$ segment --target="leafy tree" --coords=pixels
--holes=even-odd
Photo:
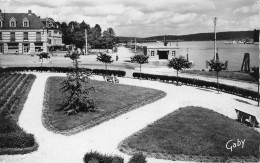
[[[109,62],[109,64],[113,62],[112,58],[113,57],[105,53],[100,52],[100,53],[97,57],[97,61],[99,61],[105,63],[106,75],[107,77],[107,65]]]
[[[209,61],[209,66],[210,66],[212,70],[216,71],[217,77],[218,92],[219,94],[219,79],[218,81],[219,72],[225,69],[225,64],[217,59],[217,60],[212,59],[212,60]]]
[[[140,81],[141,79],[141,65],[148,62],[148,58],[150,57],[143,54],[136,54],[135,56],[131,57],[131,61],[134,62],[136,62],[140,64]]]
[[[94,87],[89,87],[87,88],[84,86],[88,84],[90,80],[89,76],[91,75],[91,72],[87,71],[83,71],[79,69],[78,63],[78,59],[81,53],[75,52],[71,54],[70,58],[75,62],[75,66],[73,69],[73,71],[68,73],[66,79],[62,81],[60,89],[61,92],[66,94],[66,100],[64,101],[65,105],[61,108],[61,110],[66,111],[67,115],[75,114],[79,112],[84,112],[95,111],[96,109],[96,105],[94,100],[90,97],[90,92],[94,91]]]
[[[85,45],[85,33],[82,31],[78,31],[74,33],[73,38],[73,43],[76,47],[81,49],[82,50]]]
[[[46,59],[50,58],[49,54],[45,52],[41,52],[43,53],[38,54],[39,58],[42,62],[41,63],[41,72],[42,70],[42,66],[44,57]]]
[[[116,39],[114,30],[111,28],[106,29],[108,30],[103,31],[102,44],[102,46],[106,48],[108,51],[108,49],[112,49],[116,42]]]
[[[173,58],[169,61],[169,62],[167,66],[170,68],[172,68],[176,70],[177,70],[177,86],[178,84],[178,72],[183,69],[186,68],[190,68],[192,64],[192,63],[187,60],[182,56],[177,57]]]
[[[96,38],[101,37],[102,31],[102,30],[99,24],[96,24],[94,28],[95,30],[95,36],[98,37]]]

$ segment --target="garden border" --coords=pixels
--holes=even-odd
[[[35,141],[34,145],[32,147],[22,148],[0,148],[0,155],[8,155],[21,154],[25,154],[30,153],[36,151],[37,151],[37,150],[39,146],[39,144]]]
[[[119,110],[110,114],[93,120],[85,124],[75,127],[76,128],[61,131],[57,129],[53,126],[51,124],[49,121],[49,118],[46,111],[49,108],[48,103],[49,97],[50,83],[49,78],[48,78],[45,85],[45,89],[43,105],[43,109],[42,120],[44,127],[48,129],[48,130],[58,134],[60,134],[68,136],[73,135],[90,128],[100,124],[111,119],[130,111],[136,109],[145,105],[150,104],[160,99],[164,98],[164,97],[168,94],[162,91],[158,94],[152,97],[147,100],[137,103],[139,104],[134,104],[129,107],[126,107]]]

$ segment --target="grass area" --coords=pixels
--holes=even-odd
[[[75,115],[67,116],[64,111],[59,111],[65,99],[65,94],[63,94],[59,91],[60,87],[60,82],[64,79],[60,77],[50,77],[48,81],[48,98],[46,101],[47,109],[44,110],[44,116],[46,125],[50,127],[56,131],[62,131],[71,130],[79,126],[83,125],[87,125],[96,121],[101,122],[127,111],[135,108],[141,103],[151,102],[157,100],[153,98],[159,98],[166,94],[161,91],[157,90],[139,87],[123,85],[119,84],[109,83],[101,81],[90,81],[89,86],[95,86],[95,92],[91,93],[91,97],[97,102],[97,107],[101,110],[96,112],[91,112],[85,113],[81,112]]]
[[[219,73],[219,77],[232,79],[246,81],[253,82],[257,82],[257,80],[253,78],[250,74],[242,72],[228,71],[222,71]],[[182,72],[189,74],[194,74],[208,76],[216,77],[216,72],[214,71],[209,71],[193,70],[185,70]]]
[[[18,119],[28,95],[28,94],[35,79],[35,75],[17,74],[0,74],[0,86],[1,84],[0,91],[1,96],[0,101],[1,105],[0,106],[0,154],[22,154],[31,152],[37,149],[38,145],[35,141],[34,136],[25,132],[18,124]]]
[[[170,114],[150,125],[146,128],[133,136],[130,137],[123,142],[123,148],[129,148],[128,151],[134,149],[139,151],[146,152],[151,155],[155,153],[162,153],[168,158],[174,160],[199,161],[219,161],[221,162],[229,160],[240,161],[259,161],[259,154],[260,136],[258,132],[236,121],[222,115],[211,110],[199,107],[191,107],[182,108]],[[233,140],[227,146],[229,149],[235,143],[237,143],[238,138],[240,141],[240,146],[236,145],[238,147],[233,147],[231,153],[231,150],[226,148],[226,145],[229,140]],[[242,146],[241,140],[245,140],[243,149]]]

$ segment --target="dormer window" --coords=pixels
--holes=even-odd
[[[10,20],[10,27],[16,27],[16,22],[15,18],[12,17]]]
[[[29,22],[28,18],[24,18],[23,21],[23,27],[29,27]]]

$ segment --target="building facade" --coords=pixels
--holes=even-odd
[[[145,54],[149,56],[149,61],[166,61],[171,59],[177,56],[179,52],[179,47],[177,46],[147,46],[145,49],[144,55]]]
[[[2,13],[0,9],[0,54],[32,54],[42,52],[47,52],[47,35],[48,37],[47,29],[45,26],[37,16],[29,10],[28,9],[28,13]]]
[[[62,31],[60,30],[60,26],[51,18],[43,18],[45,19],[41,19],[42,23],[45,25],[48,30],[48,34],[47,39],[48,39],[47,43],[48,51],[49,51],[51,47],[56,46],[63,46],[64,44],[62,42]]]

